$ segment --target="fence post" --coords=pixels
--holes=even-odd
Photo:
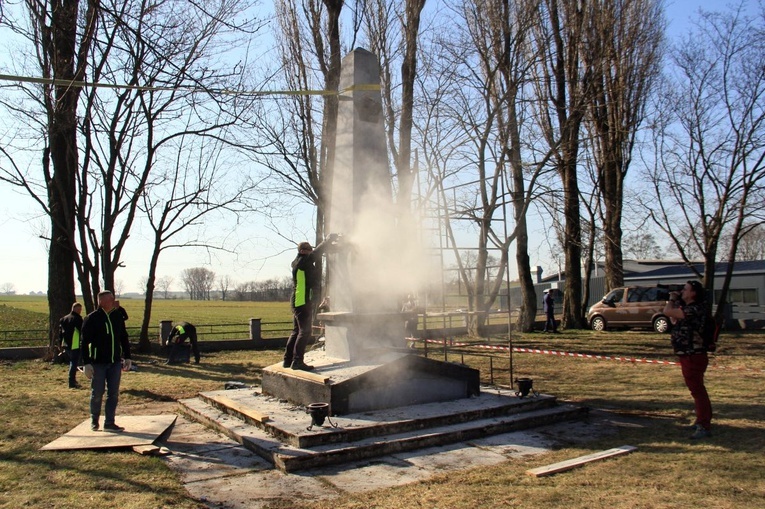
[[[261,334],[261,318],[250,318],[250,340],[259,341],[262,339]]]
[[[160,320],[160,336],[159,338],[160,346],[164,346],[164,345],[172,330],[172,320]]]

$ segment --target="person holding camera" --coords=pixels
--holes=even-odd
[[[691,439],[702,439],[711,436],[711,429],[712,409],[710,399],[704,383],[704,377],[708,364],[708,354],[701,335],[707,317],[704,288],[699,281],[691,280],[686,283],[681,292],[671,292],[663,312],[674,323],[671,335],[671,343],[675,353],[678,357],[684,381],[694,400],[696,419],[692,427]]]

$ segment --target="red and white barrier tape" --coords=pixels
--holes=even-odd
[[[664,365],[680,365],[675,361],[668,361],[649,359],[644,359],[621,356],[598,355],[550,350],[537,349],[513,347],[511,351],[521,353],[530,353],[565,357],[584,358],[600,360],[610,360],[624,362]],[[511,347],[496,345],[489,345],[449,342],[448,346],[468,347],[492,350],[509,351]],[[759,369],[731,367],[713,364],[709,367],[716,369],[738,370],[742,371],[765,372],[765,370]],[[443,345],[444,341],[428,339],[422,340],[415,338],[407,338],[413,341],[422,341],[439,345]]]

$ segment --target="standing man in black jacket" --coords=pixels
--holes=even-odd
[[[551,289],[545,291],[545,294],[543,298],[543,309],[545,313],[545,324],[543,332],[547,332],[558,333],[557,329],[554,310],[555,302],[554,294],[555,290],[551,288]]]
[[[59,325],[61,345],[69,354],[70,359],[68,376],[69,388],[76,389],[81,388],[76,379],[77,368],[80,360],[80,338],[83,321],[81,315],[82,305],[76,301],[72,306],[70,313],[60,319]]]
[[[91,380],[91,396],[90,401],[91,429],[95,431],[99,429],[99,420],[104,392],[107,392],[103,430],[118,432],[125,429],[115,423],[115,419],[122,370],[128,371],[131,366],[130,345],[122,318],[112,321],[109,314],[114,308],[114,295],[109,291],[103,291],[98,294],[98,308],[87,316],[84,320],[82,328],[81,346],[85,376]]]

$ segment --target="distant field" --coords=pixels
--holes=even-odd
[[[201,323],[235,323],[240,322],[247,323],[250,318],[260,318],[264,321],[284,321],[292,319],[288,302],[260,302],[214,301],[165,300],[153,300],[151,321],[157,323],[161,320],[182,320]],[[37,313],[47,317],[48,311],[47,297],[29,296],[0,296],[0,309],[4,306]],[[139,321],[143,315],[145,301],[137,299],[123,299],[119,300],[132,319]],[[0,316],[0,328],[4,329],[9,324],[3,323]]]
[[[155,300],[152,306],[150,328],[159,328],[160,321],[187,321],[198,325],[241,324],[238,330],[248,331],[250,318],[260,318],[263,324],[282,323],[278,328],[284,329],[286,323],[291,321],[291,314],[288,302],[195,301],[183,300]],[[39,338],[43,341],[48,324],[48,305],[46,297],[30,296],[0,296],[0,346],[22,346],[18,344],[8,344],[7,341],[14,338]],[[128,327],[135,330],[142,324],[144,309],[144,301],[137,299],[120,299],[121,304],[129,314]],[[35,331],[34,333],[18,336],[11,331]],[[264,337],[269,327],[264,325]],[[131,331],[131,337],[138,334]],[[205,333],[203,328],[199,333]]]

